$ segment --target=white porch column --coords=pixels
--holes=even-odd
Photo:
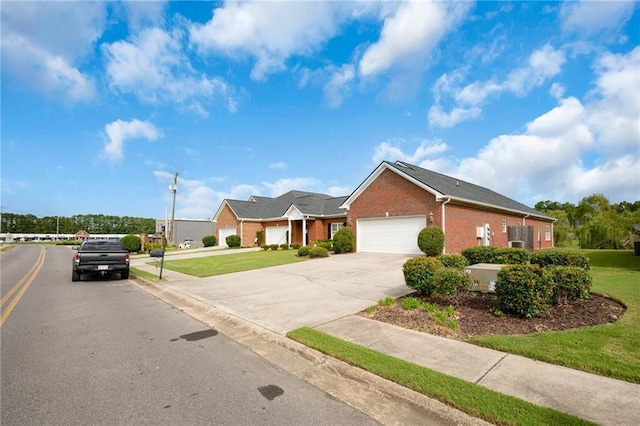
[[[287,240],[287,244],[290,245],[291,245],[292,226],[292,222],[290,218],[288,218],[288,227]]]
[[[302,224],[302,245],[305,246],[307,245],[307,224],[306,219],[303,215]]]

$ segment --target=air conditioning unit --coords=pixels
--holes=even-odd
[[[520,248],[524,249],[525,247],[525,242],[523,241],[513,240],[515,241],[509,241],[508,243],[508,247],[513,248]]]

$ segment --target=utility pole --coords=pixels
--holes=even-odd
[[[173,204],[172,209],[171,224],[169,237],[171,244],[175,246],[175,240],[174,242],[175,234],[175,206],[176,200],[177,186],[178,172],[175,172],[174,177],[173,184],[168,187],[173,193]]]

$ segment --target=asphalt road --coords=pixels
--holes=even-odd
[[[21,245],[0,255],[2,311],[0,367],[1,389],[1,425],[74,424],[126,424],[323,425],[378,424],[369,417],[277,367],[243,346],[124,280],[99,278],[71,283],[71,253],[68,247]]]

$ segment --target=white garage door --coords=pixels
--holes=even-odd
[[[275,227],[266,227],[266,245],[275,244],[282,244],[287,243],[287,235],[288,227],[282,226]]]
[[[222,247],[227,247],[226,241],[226,237],[227,237],[231,235],[237,235],[237,229],[235,228],[220,228],[219,231],[219,238],[218,245]]]
[[[420,231],[426,227],[426,216],[415,216],[413,217],[388,218],[370,219],[359,219],[357,222],[357,252],[364,252],[389,253],[414,254],[422,254],[417,244],[417,238]]]

